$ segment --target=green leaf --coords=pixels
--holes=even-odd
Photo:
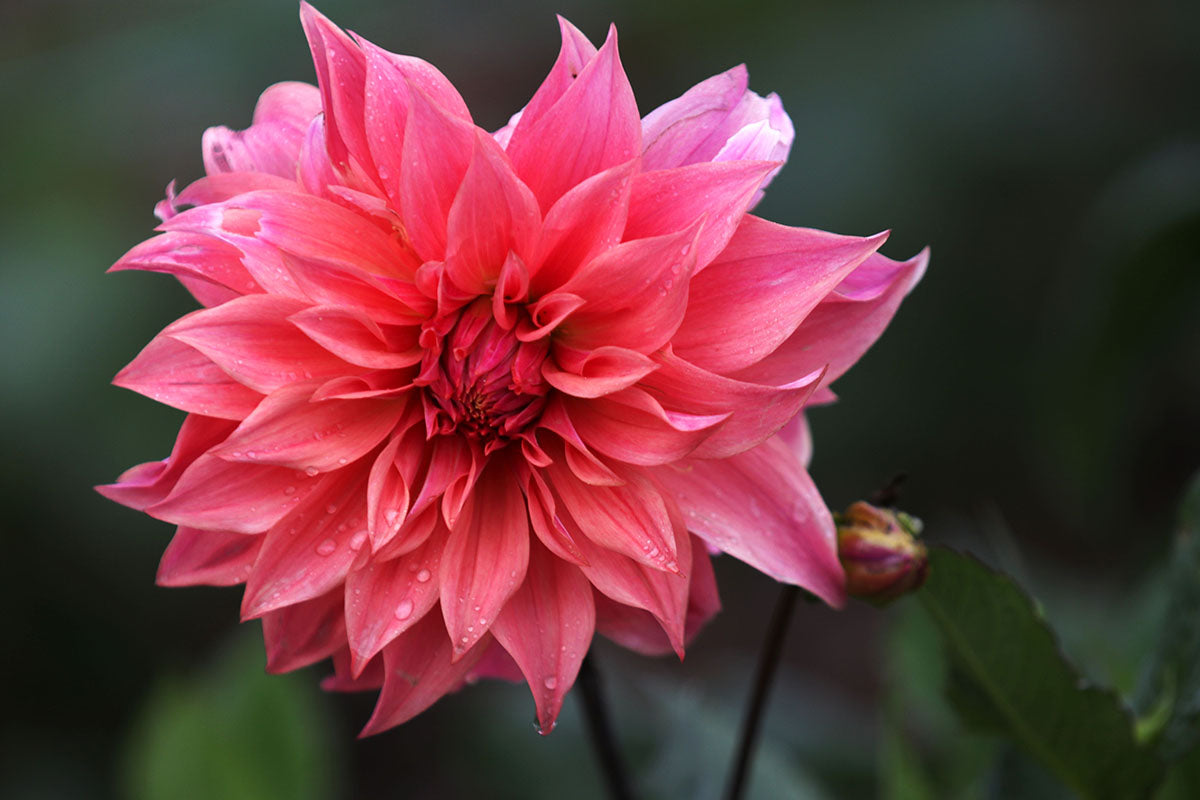
[[[975,559],[940,547],[930,551],[930,577],[918,597],[941,633],[952,662],[951,701],[968,722],[1004,733],[1087,800],[1120,800],[1147,796],[1161,777],[1162,765],[1153,752],[1136,744],[1132,718],[1114,692],[1089,685],[1060,652],[1056,638],[1034,602],[1009,578],[993,571]]]
[[[153,690],[128,745],[126,756],[126,795],[136,800],[271,800],[318,800],[332,796],[334,763],[328,723],[307,676],[265,674],[262,641],[256,636],[239,636],[221,660],[193,677],[163,681]]]
[[[1200,474],[1191,483],[1180,510],[1178,530],[1168,581],[1169,599],[1157,648],[1140,691],[1138,706],[1142,713],[1139,729],[1143,739],[1154,742],[1165,761],[1175,760],[1200,743],[1200,601]]]

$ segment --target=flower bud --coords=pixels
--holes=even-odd
[[[839,558],[846,574],[848,594],[878,605],[883,605],[921,586],[927,577],[928,561],[926,548],[916,538],[922,527],[920,521],[901,512],[878,508],[862,501],[852,504],[843,514],[836,514]]]

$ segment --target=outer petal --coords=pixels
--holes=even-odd
[[[747,215],[724,251],[704,271],[692,280],[687,313],[671,343],[680,357],[714,372],[726,373],[749,365],[773,352],[831,290],[883,244],[887,233],[865,238],[840,236],[808,229],[786,227]]]
[[[417,624],[391,642],[384,650],[383,657],[385,667],[383,688],[373,714],[360,735],[365,736],[374,734],[405,722],[430,706],[444,695],[460,686],[492,642],[490,635],[465,654],[453,652],[446,632],[437,614],[429,613]]]
[[[175,408],[197,414],[239,421],[250,414],[262,398],[262,394],[233,379],[210,358],[195,348],[171,337],[168,332],[155,337],[114,379],[113,383]]]
[[[267,655],[267,672],[283,673],[304,667],[331,656],[343,646],[346,639],[342,597],[343,593],[339,587],[321,596],[269,612],[262,617],[263,634]]]
[[[844,578],[836,550],[836,537],[832,518],[812,481],[792,452],[778,439],[769,439],[758,447],[722,460],[691,459],[654,470],[655,477],[670,491],[684,513],[688,529],[712,545],[780,581],[801,586],[837,607],[844,602]]]
[[[788,339],[768,357],[734,374],[739,380],[756,381],[768,375],[799,374],[829,365],[822,385],[829,384],[846,371],[875,342],[895,313],[901,301],[920,279],[928,262],[928,249],[906,262],[896,262],[877,254],[873,255],[841,283],[836,291],[813,311]]]
[[[524,498],[515,476],[501,463],[497,463],[482,475],[452,530],[443,554],[440,575],[442,610],[454,650],[454,659],[460,658],[483,637],[505,603],[524,578],[529,556],[529,527]]]
[[[573,684],[583,659],[589,648],[594,630],[595,614],[590,584],[577,567],[565,563],[539,545],[531,548],[528,573],[524,583],[505,605],[492,628],[493,635],[514,658],[530,686],[536,702],[540,730],[547,733],[553,729],[564,695]]]
[[[242,619],[258,617],[270,611],[319,596],[340,585],[366,542],[365,499],[366,470],[348,469],[326,475],[317,480],[318,486],[266,533],[263,547],[247,584],[242,604]]]
[[[234,532],[203,530],[180,526],[160,560],[155,582],[160,586],[175,587],[200,585],[229,586],[245,583],[262,543],[262,537]]]
[[[422,352],[417,340],[420,330],[416,325],[381,325],[360,309],[332,306],[313,306],[293,315],[288,319],[313,340],[335,355],[349,363],[374,369],[396,369],[420,363]]]
[[[633,93],[618,57],[616,33],[612,27],[606,43],[555,102],[542,114],[525,113],[513,132],[507,148],[517,173],[536,195],[543,210],[548,210],[560,196],[583,180],[608,168],[630,160],[640,152],[641,126]]]
[[[263,291],[242,264],[239,251],[234,247],[204,235],[177,232],[161,234],[137,245],[119,259],[108,271],[118,271],[134,269],[168,273],[180,277],[195,277],[226,288],[238,294],[256,293]]]
[[[223,126],[210,128],[203,134],[202,145],[205,168],[209,175],[237,172],[261,172],[295,180],[301,141],[311,121],[321,110],[321,99],[317,88],[305,83],[285,82],[268,87],[259,98],[251,127],[243,131],[234,131]]]
[[[226,438],[233,429],[232,422],[191,414],[184,420],[169,458],[165,460],[141,464],[123,473],[114,484],[95,487],[98,492],[109,499],[136,510],[142,510],[164,499],[174,487],[183,471],[203,453]]]
[[[526,126],[532,125],[557,103],[583,70],[597,55],[596,49],[578,29],[560,15],[558,19],[562,41],[559,55],[548,75],[525,108],[518,112],[510,122],[508,131],[500,138],[506,146],[517,126],[524,120]]]

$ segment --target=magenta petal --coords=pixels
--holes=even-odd
[[[535,699],[540,731],[547,733],[553,729],[564,696],[573,684],[593,637],[595,614],[590,584],[577,567],[565,563],[538,545],[531,547],[528,573],[524,582],[508,601],[492,627],[492,633],[518,664],[528,683]]]
[[[541,208],[546,211],[567,191],[590,176],[634,158],[640,151],[641,125],[633,93],[619,59],[615,29],[610,30],[606,43],[550,108],[540,115],[526,113],[514,131],[506,149],[518,174],[538,198]]]
[[[168,273],[181,278],[187,276],[200,278],[239,294],[255,293],[263,291],[242,264],[239,251],[234,247],[204,235],[177,232],[162,234],[142,242],[123,255],[109,270],[116,271],[135,269]]]
[[[574,520],[574,528],[568,523],[568,530],[578,529],[594,544],[624,555],[651,568],[671,572],[679,572],[673,527],[664,500],[657,490],[635,470],[628,471],[623,477],[627,483],[616,487],[590,485],[582,482],[562,463],[554,463],[544,471],[548,482],[561,502],[561,509]]]
[[[747,91],[748,75],[744,65],[740,65],[703,81],[683,94],[648,113],[643,120],[643,162],[647,170],[668,169],[711,159],[731,133],[725,125],[732,111]]]
[[[524,119],[527,127],[539,120],[556,103],[575,81],[584,68],[597,56],[597,50],[578,29],[560,15],[558,20],[562,42],[558,56],[549,73],[524,109],[517,113],[515,125],[510,121],[513,130]],[[512,135],[511,129],[504,141],[510,140]]]
[[[490,635],[467,653],[455,653],[450,646],[450,641],[438,615],[431,613],[425,615],[418,623],[391,642],[383,651],[384,667],[384,684],[373,714],[360,735],[365,736],[375,734],[404,722],[423,711],[447,693],[458,688],[477,663],[492,642]]]
[[[844,576],[837,557],[835,532],[832,518],[817,490],[794,454],[779,439],[770,439],[759,446],[723,460],[693,459],[654,470],[655,477],[671,492],[685,515],[688,529],[718,549],[783,582],[798,585],[838,608],[844,601]]]
[[[205,168],[209,175],[240,172],[261,172],[292,180],[296,179],[296,165],[304,135],[311,121],[321,110],[321,99],[317,88],[305,83],[285,82],[268,87],[259,98],[251,127],[243,131],[234,131],[222,126],[210,128],[203,134],[202,145]]]
[[[163,333],[153,339],[113,380],[114,385],[126,388],[175,408],[197,414],[231,420],[241,420],[251,413],[263,397],[262,393],[241,384],[199,350],[173,338],[169,333]]]
[[[303,470],[310,474],[337,469],[357,460],[371,450],[389,434],[401,417],[408,402],[406,398],[395,399],[329,400],[311,401],[314,384],[300,383],[279,389],[266,397],[225,442],[210,452],[229,461],[254,462]]]
[[[287,317],[304,308],[299,302],[271,295],[257,294],[237,298],[215,308],[202,310],[185,316],[164,330],[162,336],[168,336],[199,351],[240,383],[258,392],[266,394],[296,381],[335,377],[360,371],[335,356],[303,334]]]
[[[724,249],[738,227],[756,192],[767,176],[779,164],[760,160],[716,163],[702,163],[666,170],[640,173],[633,182],[628,223],[625,233],[625,240],[665,235],[689,229],[703,221],[695,253],[696,271],[700,272]]]
[[[160,586],[175,587],[201,585],[230,586],[244,583],[249,575],[263,541],[263,536],[224,531],[212,531],[180,526],[161,558],[155,582]]]
[[[692,280],[687,312],[672,342],[678,356],[714,372],[725,373],[747,366],[770,354],[792,333],[824,297],[884,242],[886,233],[866,238],[841,236],[808,229],[786,227],[747,215],[723,252],[704,271]]]
[[[352,468],[329,474],[315,480],[316,486],[266,533],[264,544],[247,583],[242,603],[242,619],[259,617],[270,611],[319,596],[341,584],[360,551],[366,544],[365,498],[366,470]]]
[[[267,672],[282,673],[305,667],[331,656],[340,649],[347,637],[343,611],[342,590],[338,587],[321,596],[269,612],[262,617],[263,634],[267,656]]]
[[[896,262],[877,254],[872,255],[823,302],[814,309],[792,335],[768,357],[732,375],[736,379],[755,382],[768,375],[799,374],[829,365],[822,385],[830,384],[848,370],[878,338],[895,313],[901,301],[920,279],[928,262],[927,249],[906,262]]]
[[[448,533],[443,525],[438,533],[430,537],[418,548],[402,556],[386,561],[370,560],[360,569],[351,571],[346,579],[346,624],[355,673],[361,671],[370,660],[390,642],[422,619],[439,600],[439,566]]]
[[[441,563],[440,585],[442,609],[456,659],[474,646],[487,631],[503,606],[524,578],[529,556],[529,527],[524,497],[514,476],[499,462],[481,477],[467,500],[446,544]]]
[[[119,477],[117,483],[95,487],[98,492],[109,499],[131,508],[142,510],[164,499],[174,487],[183,471],[203,453],[226,438],[234,427],[233,422],[192,414],[184,420],[169,458],[162,461],[144,463],[128,470]]]

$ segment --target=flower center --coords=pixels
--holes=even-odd
[[[434,328],[427,329],[423,337],[426,352],[421,374],[415,382],[426,386],[432,415],[426,414],[431,433],[456,433],[483,442],[487,453],[502,447],[537,419],[544,408],[549,387],[540,372],[548,350],[548,341],[520,342],[511,330],[504,330],[493,318],[490,300],[481,298],[461,312],[451,324],[443,335]]]

